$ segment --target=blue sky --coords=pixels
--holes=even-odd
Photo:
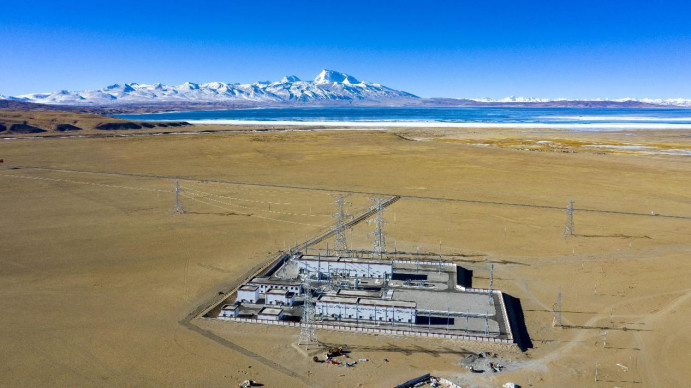
[[[12,95],[42,91],[95,89],[114,83],[130,82],[179,84],[185,82],[277,80],[290,73],[311,80],[323,67],[342,71],[364,80],[380,83],[427,97],[502,97],[511,96],[588,98],[651,97],[656,98],[691,97],[691,5],[684,1],[495,1],[487,0],[465,1],[264,1],[260,0],[134,1],[45,1],[0,1],[0,95]]]

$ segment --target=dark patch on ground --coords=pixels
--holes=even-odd
[[[7,127],[2,123],[0,123],[0,132],[3,132],[7,130]]]
[[[104,130],[130,130],[146,128],[163,127],[163,128],[188,126],[192,124],[185,122],[110,122],[106,123],[102,123],[96,126],[95,129]]]
[[[56,131],[62,132],[69,131],[78,131],[82,129],[74,125],[68,124],[58,124],[56,127]]]
[[[159,122],[154,124],[159,127],[176,127],[187,126],[191,125],[190,123],[186,122]],[[144,125],[144,123],[139,123],[142,125]]]
[[[104,130],[123,130],[140,129],[143,127],[137,123],[131,122],[111,122],[107,123],[102,123],[96,126],[95,129]]]
[[[28,133],[41,133],[46,132],[46,130],[26,124],[13,124],[10,128],[10,132],[15,133],[27,134]]]

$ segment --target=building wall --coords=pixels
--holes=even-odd
[[[237,292],[237,301],[243,302],[244,301],[252,303],[256,303],[259,299],[259,289],[256,291],[250,291],[240,290],[240,288]]]
[[[277,285],[270,284],[256,283],[251,281],[246,284],[252,285],[259,286],[259,293],[265,293],[271,289],[279,289],[293,292],[298,295],[302,295],[302,285],[292,285],[284,284],[286,285],[275,284]]]
[[[341,262],[302,260],[298,260],[299,268],[304,269],[305,272],[318,272],[324,275],[328,275],[334,273],[344,274],[351,277],[378,278],[391,277],[393,270],[392,264],[378,263],[372,264]]]
[[[289,298],[284,295],[276,295],[267,293],[266,295],[265,293],[265,302],[266,304],[275,305],[292,305],[294,301],[294,298]]]
[[[408,308],[384,306],[377,306],[358,304],[332,303],[330,302],[317,301],[316,306],[316,311],[325,317],[330,317],[334,316],[343,319],[357,319],[369,321],[376,321],[391,322],[392,318],[396,322],[415,322],[416,312],[416,308]]]
[[[235,310],[221,310],[221,312],[220,316],[223,317],[237,317],[238,315],[238,309],[233,309]]]
[[[263,320],[279,320],[283,318],[283,313],[281,313],[281,314],[277,316],[273,315],[269,315],[259,314],[257,316],[258,319]]]

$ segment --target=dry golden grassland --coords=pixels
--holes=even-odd
[[[71,385],[233,385],[249,377],[268,386],[390,386],[429,371],[468,386],[498,386],[510,380],[524,386],[684,386],[691,379],[688,324],[691,319],[691,185],[691,158],[682,156],[544,152],[530,152],[500,147],[479,147],[446,138],[512,138],[532,141],[540,135],[508,131],[471,134],[453,130],[406,132],[345,131],[217,134],[110,138],[20,139],[0,141],[0,215],[0,310],[0,386]],[[180,324],[199,306],[218,296],[241,276],[285,246],[329,227],[333,208],[332,191],[352,190],[353,213],[366,208],[368,193],[408,195],[385,211],[389,241],[402,250],[436,251],[441,240],[445,254],[457,254],[458,263],[474,270],[476,287],[487,287],[489,263],[495,263],[495,287],[521,299],[533,347],[525,352],[506,346],[318,331],[322,342],[349,345],[353,359],[370,358],[351,369],[316,363],[294,348],[298,329],[192,319],[190,325]],[[494,351],[513,361],[504,373],[472,374],[456,363],[469,351]],[[577,209],[596,209],[643,214],[637,215],[575,211],[576,237],[562,238],[565,211],[510,204],[564,206],[574,198]],[[173,215],[173,177],[182,177],[183,202],[188,214]],[[356,248],[369,248],[368,225],[363,222],[347,235]],[[560,289],[563,297],[563,328],[553,328],[551,308]],[[671,142],[677,134],[638,134],[634,142]],[[205,179],[322,189],[326,191],[209,182]],[[501,202],[497,204],[431,200],[414,196]],[[581,142],[585,135],[560,133],[565,141]],[[39,166],[53,169],[12,168],[8,166]],[[108,175],[54,169],[118,173]],[[599,365],[599,382],[594,381],[595,362]],[[648,216],[652,213],[687,217]]]
[[[110,122],[125,122],[122,120],[93,114],[55,111],[36,111],[14,110],[0,110],[0,122],[9,128],[11,124],[24,123],[31,125],[50,132],[54,132],[57,124],[68,124],[73,125],[87,131],[91,130],[99,124]]]
[[[129,120],[89,113],[83,113],[58,111],[0,109],[0,137],[14,138],[29,137],[97,137],[129,136],[182,133],[219,132],[237,132],[292,131],[316,129],[323,129],[323,127],[315,126],[296,127],[290,126],[269,125],[260,127],[252,125],[190,125],[184,122],[146,122],[134,120]],[[13,124],[25,124],[33,127],[39,131],[11,131]],[[106,129],[100,128],[104,124],[111,124],[110,128]],[[66,124],[71,129],[64,129]],[[134,129],[130,126],[134,124]]]

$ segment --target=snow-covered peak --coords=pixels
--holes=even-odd
[[[317,85],[330,84],[336,83],[347,84],[358,84],[362,83],[354,77],[347,74],[331,70],[324,69],[316,76],[313,82]]]
[[[302,81],[295,75],[286,76],[279,82],[262,81],[251,84],[232,84],[221,82],[211,82],[200,84],[189,82],[175,86],[157,83],[149,84],[128,83],[111,85],[98,90],[82,91],[63,91],[52,93],[40,93],[26,94],[9,98],[15,100],[51,104],[80,105],[109,105],[124,104],[178,102],[198,103],[203,102],[248,104],[253,105],[294,103],[299,104],[325,104],[331,102],[342,104],[357,102],[374,103],[398,101],[406,101],[419,98],[407,92],[395,90],[379,84],[362,82],[347,74],[330,70],[324,70],[312,81]]]
[[[286,76],[281,79],[280,83],[289,83],[296,82],[300,81],[300,78],[294,75],[289,75],[291,76]]]
[[[199,89],[199,84],[191,82],[185,82],[185,83],[179,86],[178,89],[191,90],[195,90]]]

